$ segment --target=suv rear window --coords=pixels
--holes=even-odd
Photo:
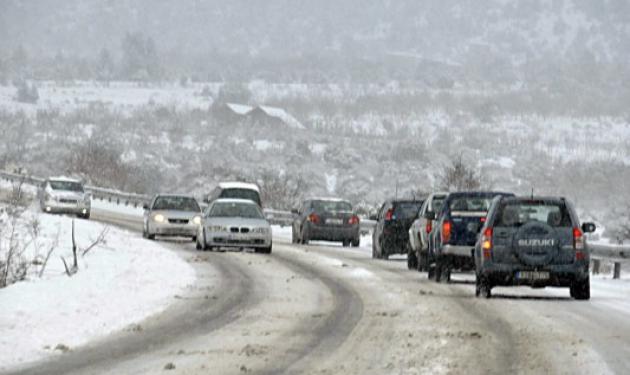
[[[536,221],[545,223],[553,227],[572,227],[571,219],[566,207],[563,203],[559,202],[531,201],[523,201],[519,202],[511,202],[501,205],[497,211],[497,218],[495,226],[500,227],[519,227],[529,222]]]
[[[261,206],[260,196],[256,191],[249,189],[223,189],[219,197],[220,198],[236,199],[240,199],[251,200]]]
[[[491,204],[493,197],[458,197],[453,199],[450,203],[449,207],[452,212],[487,212]]]
[[[343,211],[347,212],[352,211],[352,207],[350,203],[342,201],[313,201],[312,206],[315,211],[322,212],[343,212]]]
[[[415,218],[418,214],[423,202],[421,201],[416,201],[414,202],[401,202],[397,203],[395,207],[394,216],[398,219],[406,219]]]

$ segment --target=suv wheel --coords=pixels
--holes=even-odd
[[[571,296],[577,300],[590,300],[590,278],[586,278],[586,279],[581,281],[577,281],[572,284],[570,288],[570,292]]]
[[[415,251],[412,250],[408,244],[407,247],[407,266],[409,270],[417,269],[418,267],[418,260]]]
[[[491,296],[491,291],[492,287],[487,280],[479,275],[476,275],[476,287],[475,294],[477,297],[490,298]]]
[[[429,269],[428,258],[427,254],[426,254],[421,251],[419,253],[417,264],[417,269],[419,272],[428,271]]]
[[[435,263],[434,272],[434,278],[435,282],[439,283],[441,281],[442,277],[443,267],[441,263],[442,263],[440,259],[437,259]]]
[[[360,238],[355,238],[357,239],[352,240],[351,246],[354,247],[359,247],[360,245]]]

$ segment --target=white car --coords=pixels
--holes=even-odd
[[[164,194],[157,195],[152,199],[150,204],[144,206],[143,231],[143,237],[154,240],[156,235],[164,236],[191,237],[193,241],[196,241],[197,232],[201,222],[201,209],[195,198],[191,196],[181,195],[169,195]]]
[[[89,219],[91,211],[91,194],[85,191],[84,185],[80,180],[64,177],[52,177],[45,180],[40,187],[38,194],[41,210],[48,213],[57,213],[72,214],[82,218]]]
[[[253,249],[257,252],[269,254],[272,250],[272,233],[270,224],[265,218],[261,209],[254,201],[243,199],[221,199],[213,200],[203,214],[202,224],[198,231],[196,244],[197,250],[210,250],[222,248],[236,248],[240,249],[249,248]]]
[[[440,209],[442,204],[448,193],[442,192],[437,192],[429,195],[420,210],[415,220],[412,224],[409,230],[408,268],[420,271],[427,271],[431,261],[431,256],[428,252],[429,235],[432,231],[433,227],[433,220],[429,218],[433,212],[433,216]]]

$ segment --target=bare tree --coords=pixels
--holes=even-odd
[[[458,158],[451,161],[451,165],[446,166],[441,173],[439,183],[440,190],[449,191],[475,190],[480,188],[482,184],[482,178],[481,174],[465,164],[461,155]]]

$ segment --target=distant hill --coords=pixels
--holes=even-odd
[[[384,0],[376,1],[342,0],[294,1],[196,0],[105,0],[2,0],[0,6],[0,57],[8,60],[10,52],[23,45],[30,56],[97,58],[102,47],[118,53],[125,33],[140,31],[154,40],[167,73],[180,74],[190,72],[212,80],[217,78],[318,81],[346,79],[363,80],[443,78],[441,84],[449,85],[449,80],[505,82],[528,81],[568,74],[583,79],[589,78],[588,69],[604,74],[602,65],[615,74],[627,76],[626,62],[630,60],[630,2],[611,0],[586,1],[574,0],[483,1],[437,0]]]

